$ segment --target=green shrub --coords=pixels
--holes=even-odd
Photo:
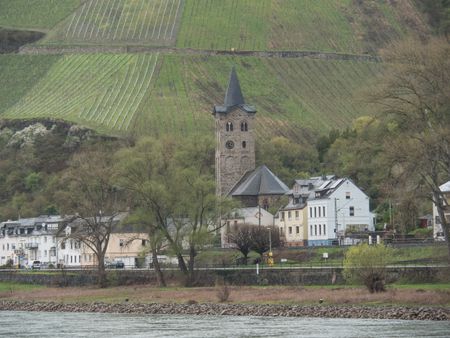
[[[344,277],[348,283],[355,284],[362,284],[366,286],[371,293],[385,291],[386,275],[386,266],[390,263],[392,256],[392,249],[381,244],[379,245],[373,245],[364,244],[352,247],[346,252],[344,260]]]

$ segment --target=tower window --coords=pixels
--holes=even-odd
[[[233,131],[233,126],[232,122],[227,122],[226,127],[226,131]]]
[[[241,131],[248,131],[248,126],[247,122],[242,122],[241,125]]]
[[[246,141],[242,141],[242,148],[246,148]]]

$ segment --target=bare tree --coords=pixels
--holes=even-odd
[[[244,263],[247,264],[248,256],[251,250],[252,242],[252,227],[246,224],[241,225],[235,225],[228,235],[229,241],[235,245],[237,250],[241,252],[244,257]]]
[[[403,186],[407,185],[429,197],[437,207],[448,248],[448,256],[450,261],[450,243],[449,238],[450,224],[445,214],[449,207],[448,202],[439,186],[450,179],[450,57],[450,46],[444,39],[433,39],[426,44],[416,41],[408,41],[395,44],[389,48],[383,57],[390,64],[390,68],[382,78],[378,89],[372,97],[388,126],[389,134],[384,139],[384,148],[386,155],[390,160],[393,182]]]
[[[106,287],[107,282],[105,270],[105,255],[113,228],[120,220],[119,215],[124,197],[124,192],[119,192],[113,180],[114,174],[111,155],[107,150],[90,150],[74,156],[70,163],[70,167],[63,179],[65,188],[57,197],[62,210],[67,214],[75,215],[70,220],[71,231],[67,233],[66,237],[75,239],[85,244],[95,255],[97,263],[98,283],[99,287]]]
[[[276,228],[272,227],[254,226],[251,229],[251,239],[252,237],[251,246],[251,250],[256,252],[262,256],[265,252],[269,251],[270,247],[275,248],[280,247],[282,243],[280,238],[279,233]]]

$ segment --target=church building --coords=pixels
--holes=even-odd
[[[241,201],[242,206],[249,207],[260,207],[267,210],[273,202],[285,195],[289,188],[264,165],[255,169],[255,122],[256,108],[245,103],[235,68],[233,66],[231,73],[223,105],[216,105],[212,111],[215,118],[216,138],[216,194],[222,196],[230,196]]]

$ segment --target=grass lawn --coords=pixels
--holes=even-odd
[[[403,305],[450,306],[450,284],[420,284],[416,285],[391,285],[386,292],[375,294],[369,293],[365,288],[354,286],[341,286],[337,285],[317,286],[231,286],[229,303],[263,304],[287,304],[292,305],[317,304],[321,298],[324,304],[384,305],[388,304]],[[187,288],[174,286],[165,288],[143,285],[114,287],[103,289],[99,289],[95,287],[69,288],[54,288],[30,285],[7,283],[0,283],[0,298],[7,300],[20,300],[51,301],[67,303],[82,302],[89,303],[93,302],[120,303],[126,302],[135,303],[187,303],[193,300],[200,303],[218,303],[218,288],[212,287]]]
[[[47,287],[40,285],[26,284],[10,282],[0,282],[0,294],[3,296],[8,293],[12,294],[16,292],[29,292],[37,290],[45,289]]]

